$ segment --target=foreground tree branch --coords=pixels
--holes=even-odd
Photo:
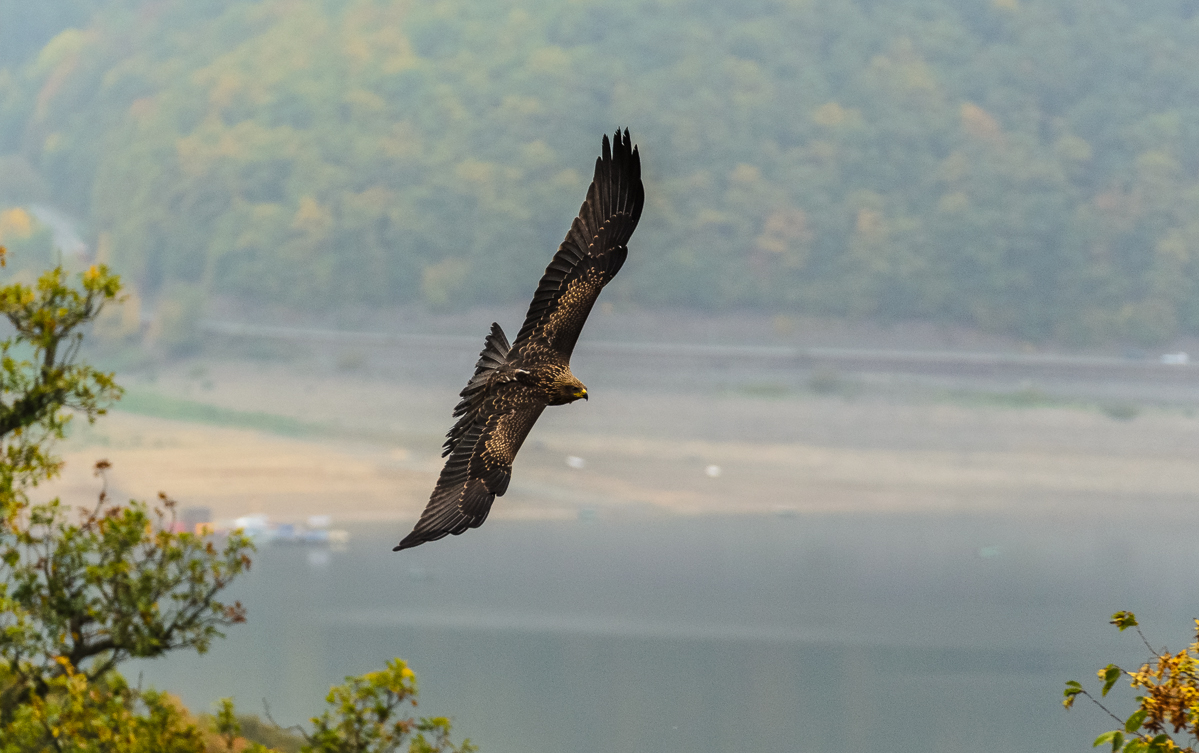
[[[241,603],[222,601],[221,594],[251,566],[252,543],[238,531],[223,537],[174,531],[176,502],[162,492],[154,505],[133,501],[118,505],[108,498],[105,460],[95,464],[101,487],[94,506],[75,512],[57,500],[31,505],[27,490],[57,474],[61,462],[52,452],[74,413],[94,422],[121,393],[112,376],[76,361],[86,326],[120,293],[119,278],[96,266],[72,283],[60,267],[44,274],[33,287],[15,284],[0,288],[0,309],[15,332],[0,344],[0,753],[55,751],[66,753],[211,753],[216,750],[263,753],[271,749],[242,737],[243,726],[255,728],[260,740],[327,753],[388,753],[405,748],[411,753],[468,753],[471,743],[452,744],[448,719],[405,717],[399,712],[416,703],[415,675],[398,659],[382,671],[348,679],[330,691],[328,711],[313,720],[313,734],[299,737],[250,717],[237,717],[228,698],[211,721],[198,720],[167,694],[130,687],[117,670],[121,662],[190,649],[203,653],[225,629],[247,619]]]
[[[1176,653],[1153,647],[1144,636],[1133,613],[1124,611],[1114,614],[1111,621],[1120,631],[1134,628],[1151,657],[1136,671],[1129,671],[1111,663],[1097,672],[1103,683],[1099,694],[1103,698],[1123,678],[1127,678],[1131,689],[1145,692],[1136,698],[1137,708],[1125,719],[1115,714],[1076,681],[1067,682],[1062,705],[1069,710],[1078,696],[1085,696],[1116,722],[1117,728],[1101,735],[1094,741],[1094,747],[1109,744],[1113,753],[1195,753],[1199,743],[1199,620],[1195,620],[1196,630],[1195,640],[1185,649]]]

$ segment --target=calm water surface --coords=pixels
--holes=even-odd
[[[1030,522],[980,517],[807,516],[788,518],[724,517],[556,522],[489,521],[482,529],[395,555],[389,549],[405,531],[399,525],[357,530],[346,552],[266,546],[234,596],[249,606],[249,624],[236,627],[206,655],[135,663],[146,683],[175,691],[195,710],[209,709],[216,698],[233,695],[243,710],[261,711],[264,698],[281,724],[297,723],[318,712],[328,686],[400,655],[419,674],[422,713],[454,716],[457,737],[470,736],[487,753],[589,751],[1080,751],[1105,727],[1100,711],[1083,707],[1066,714],[1058,704],[1065,679],[1089,680],[1109,660],[1131,665],[1145,659],[1134,636],[1118,635],[1105,621],[1118,608],[1137,611],[1154,642],[1183,645],[1199,612],[1192,587],[1199,557],[1189,525],[1163,525],[1155,548],[1175,544],[1189,549],[1165,571],[1155,552],[1132,544],[1141,525],[1129,520],[1059,520]]]

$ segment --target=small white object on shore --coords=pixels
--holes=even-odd
[[[705,468],[705,473],[708,477],[713,478],[719,478],[722,474],[722,469],[719,465],[711,464]]]
[[[587,462],[581,457],[571,455],[566,457],[565,461],[568,466],[573,469],[579,470],[584,468]]]

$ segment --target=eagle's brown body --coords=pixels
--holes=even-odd
[[[611,147],[605,135],[592,183],[579,214],[543,276],[515,342],[510,345],[499,325],[493,323],[474,373],[463,391],[453,415],[459,419],[449,432],[443,454],[449,456],[427,506],[413,531],[394,549],[401,550],[477,527],[486,519],[495,497],[506,493],[514,457],[546,405],[562,405],[587,396],[586,387],[570,372],[569,359],[584,323],[601,289],[617,274],[627,255],[627,243],[639,219],[644,202],[638,150],[629,141],[628,132],[617,132]]]

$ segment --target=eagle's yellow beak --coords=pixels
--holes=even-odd
[[[586,388],[582,388],[574,394],[575,399],[588,399],[588,394]]]

